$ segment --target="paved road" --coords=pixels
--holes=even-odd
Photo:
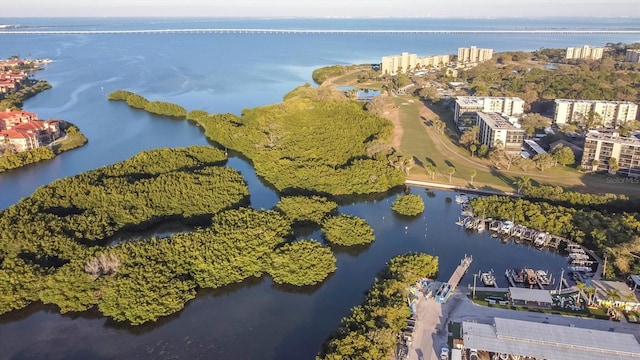
[[[447,326],[449,321],[457,322],[474,321],[479,323],[492,324],[494,317],[537,322],[546,322],[550,324],[567,326],[572,325],[576,327],[621,333],[630,333],[640,342],[640,324],[583,318],[560,315],[492,308],[478,305],[472,302],[466,295],[467,288],[457,288],[445,304],[437,304],[434,299],[422,299],[417,307],[418,318],[415,328],[413,342],[409,349],[408,360],[437,360],[440,349],[447,344],[448,331]]]

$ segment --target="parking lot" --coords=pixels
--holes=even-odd
[[[482,306],[473,303],[466,295],[467,288],[457,288],[445,304],[439,304],[433,299],[422,299],[417,307],[418,318],[414,330],[413,342],[409,348],[407,360],[438,360],[441,347],[447,345],[448,332],[447,326],[450,321],[455,322],[469,321],[488,324],[492,324],[495,317],[577,327],[598,330],[632,334],[640,342],[640,324],[627,322],[623,320],[619,322],[586,318],[541,313],[537,312],[509,310]]]

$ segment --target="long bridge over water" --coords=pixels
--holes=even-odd
[[[596,34],[640,34],[640,29],[627,29],[611,30],[587,29],[583,30],[569,29],[547,29],[541,30],[529,29],[517,30],[519,29],[489,30],[426,30],[416,29],[412,30],[358,29],[282,29],[260,28],[191,28],[187,29],[152,29],[108,30],[40,30],[36,29],[28,30],[0,30],[0,35],[99,35],[122,34],[395,34],[399,35],[412,34],[514,34],[584,34],[589,35]]]

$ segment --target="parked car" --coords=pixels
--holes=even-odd
[[[442,347],[441,350],[440,356],[440,360],[449,360],[449,348],[447,347]]]

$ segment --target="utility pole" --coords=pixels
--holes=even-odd
[[[604,260],[604,264],[602,272],[602,277],[605,278],[606,278],[606,270],[607,260],[607,256],[605,253]]]
[[[473,288],[473,292],[472,299],[475,299],[476,285],[476,279],[478,275],[474,273],[474,279]]]
[[[564,268],[563,268],[561,273],[561,277],[559,283],[558,290],[558,294],[559,294],[562,287],[562,284],[564,272]]]

